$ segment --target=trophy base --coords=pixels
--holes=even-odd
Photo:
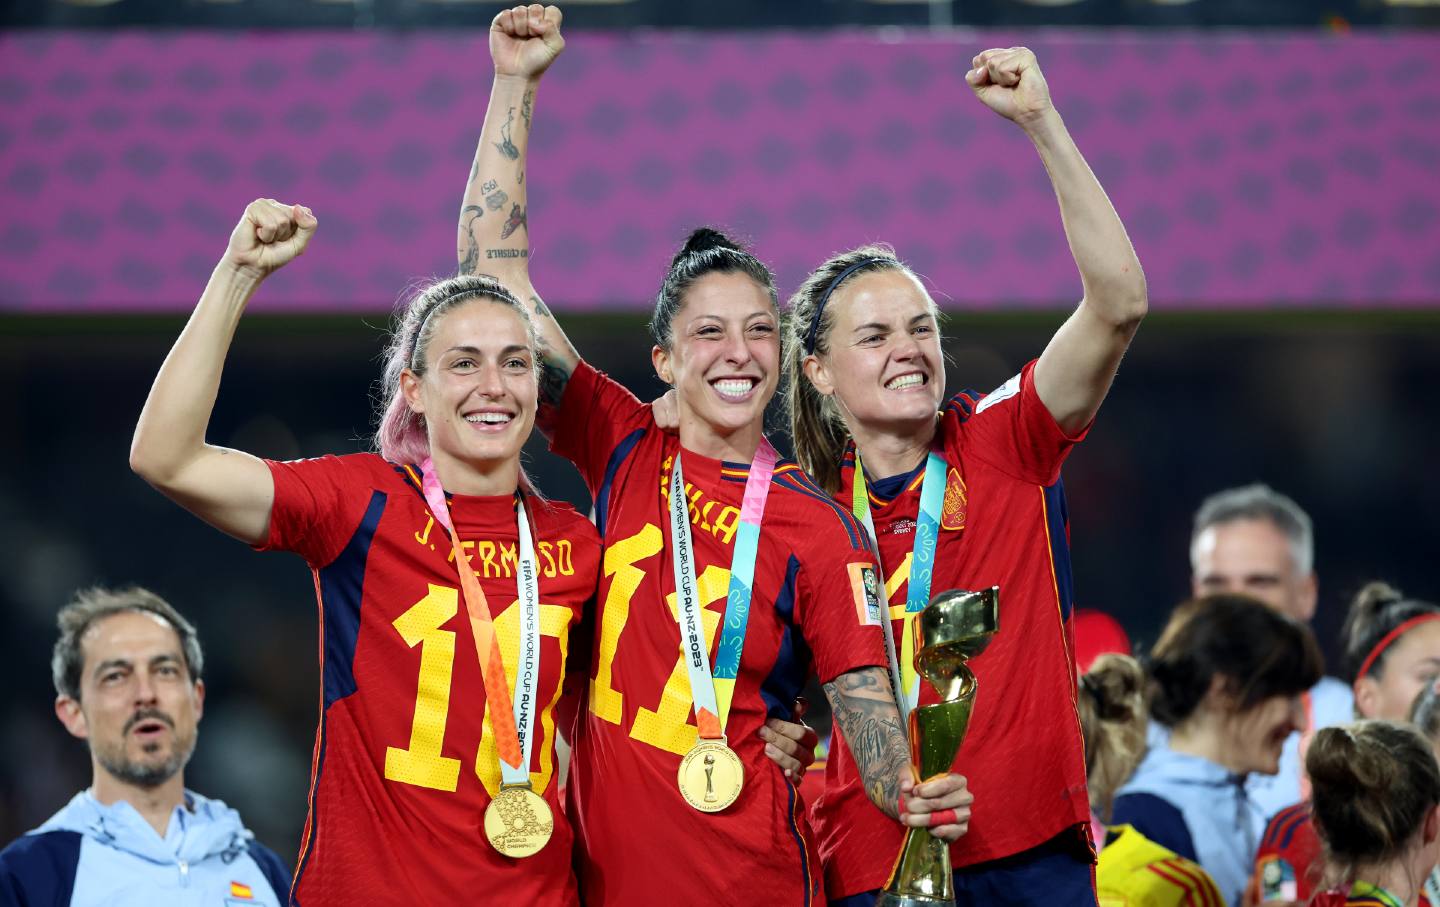
[[[883,890],[875,901],[875,907],[954,907],[956,901],[948,899],[941,899],[919,896],[897,894]]]

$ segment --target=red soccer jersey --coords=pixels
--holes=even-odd
[[[975,797],[968,833],[951,847],[956,868],[1017,854],[1089,820],[1083,745],[1076,704],[1076,679],[1071,640],[1071,582],[1065,505],[1059,479],[1060,464],[1076,441],[1063,433],[1034,391],[1033,364],[981,401],[963,392],[947,401],[940,427],[948,472],[931,590],[999,588],[999,631],[985,652],[970,662],[979,684],[971,721],[952,770],[965,776]],[[874,810],[867,800],[848,747],[832,743],[824,795],[815,808],[828,896],[837,898],[877,889],[885,884],[902,841],[901,829]],[[870,499],[899,653],[924,463],[893,500]],[[840,499],[849,501],[854,462],[853,451],[843,461]],[[938,701],[934,688],[921,678],[920,705]]]
[[[586,519],[566,505],[525,500],[534,528],[541,608],[540,705],[530,767],[532,784],[554,811],[554,835],[540,853],[518,860],[500,856],[483,836],[483,814],[501,778],[480,666],[447,534],[433,519],[421,492],[418,471],[363,454],[269,464],[276,488],[269,536],[263,548],[295,551],[312,566],[322,622],[323,711],[315,748],[309,811],[295,877],[294,897],[300,905],[405,901],[417,904],[467,903],[486,892],[515,904],[573,905],[579,902],[571,865],[572,832],[560,807],[554,757],[555,717],[570,632],[594,594],[599,564],[598,535]],[[451,514],[488,601],[508,676],[514,677],[520,634],[515,575],[518,537],[513,497],[453,496]]]
[[[797,791],[765,754],[757,732],[769,714],[789,717],[791,704],[812,667],[824,682],[852,669],[885,664],[877,600],[866,606],[863,570],[875,568],[857,524],[788,460],[777,465],[764,512],[743,654],[726,732],[746,771],[741,797],[723,813],[703,814],[687,804],[677,788],[677,766],[698,737],[676,615],[666,488],[679,439],[656,428],[649,409],[614,381],[581,362],[568,384],[559,414],[555,449],[576,463],[591,490],[605,551],[588,702],[573,754],[567,791],[579,846],[576,865],[586,905],[824,903],[813,838]],[[700,597],[706,604],[704,627],[712,654],[726,605],[731,558],[749,464],[726,464],[685,451],[683,459]]]

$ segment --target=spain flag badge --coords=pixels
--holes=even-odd
[[[251,886],[245,884],[237,881],[230,882],[230,898],[244,901],[253,900],[254,896]]]

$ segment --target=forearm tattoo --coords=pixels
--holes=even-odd
[[[888,675],[882,668],[872,667],[849,672],[824,685],[825,693],[864,782],[866,793],[875,805],[892,817],[898,817],[899,784],[910,762],[908,744],[895,703]]]
[[[519,159],[520,152],[511,139],[511,128],[514,120],[515,108],[511,107],[508,111],[507,122],[501,126],[501,141],[494,143],[496,148],[507,158],[513,161]]]
[[[483,216],[483,209],[477,206],[467,206],[462,209],[461,216],[463,224],[462,231],[465,237],[465,245],[460,256],[459,275],[466,275],[475,273],[478,267],[480,255],[479,244],[474,233],[474,221]]]

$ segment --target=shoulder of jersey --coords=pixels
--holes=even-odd
[[[1199,865],[1190,860],[1177,856],[1156,861],[1147,867],[1151,873],[1165,880],[1173,888],[1185,892],[1188,897],[1182,903],[1193,903],[1199,907],[1224,907],[1224,902],[1215,883]]]
[[[1262,853],[1268,851],[1282,851],[1288,848],[1295,833],[1310,822],[1310,808],[1308,802],[1302,802],[1282,809],[1271,818],[1263,835],[1260,846]]]
[[[962,423],[970,418],[974,413],[976,408],[983,399],[985,395],[970,389],[965,389],[955,394],[946,401],[942,411],[948,415],[953,415]]]
[[[570,503],[562,500],[547,500],[527,506],[537,523],[557,530],[579,534],[598,542],[599,538],[597,529],[590,520]]]
[[[834,526],[846,533],[853,549],[869,551],[864,539],[864,533],[854,515],[832,497],[824,492],[800,466],[791,459],[778,461],[772,480],[772,486],[783,490],[788,504],[793,507],[805,508],[819,516],[827,514],[835,520]],[[829,542],[823,527],[831,524],[827,518],[821,524],[813,524],[818,533],[805,535],[805,540],[823,543]]]

